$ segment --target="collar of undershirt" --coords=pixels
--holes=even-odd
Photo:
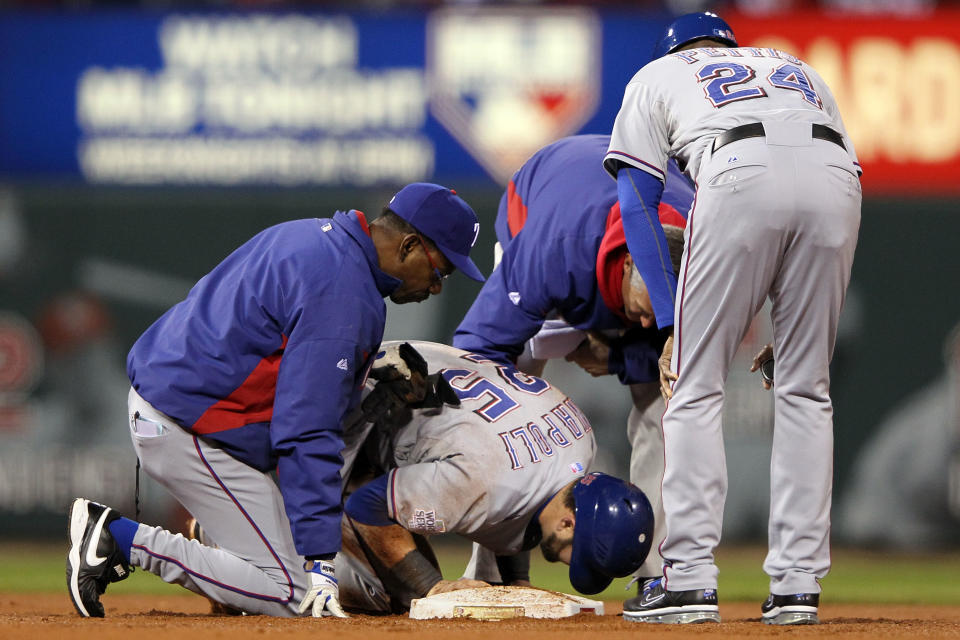
[[[371,236],[369,225],[363,212],[358,210],[353,210],[361,227],[367,236]]]

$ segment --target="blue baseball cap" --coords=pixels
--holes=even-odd
[[[389,209],[408,222],[421,233],[430,239],[452,264],[470,278],[482,282],[486,279],[468,255],[476,241],[479,230],[478,219],[472,208],[451,189],[433,183],[411,183],[395,194],[388,204]]]
[[[577,482],[573,489],[576,513],[569,577],[572,586],[583,594],[596,594],[606,588],[615,577],[623,577],[636,571],[644,562],[651,548],[653,540],[654,516],[651,504],[643,492],[634,485],[609,475],[595,472],[586,475]]]

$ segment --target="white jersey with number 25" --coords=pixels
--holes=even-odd
[[[453,531],[501,555],[519,552],[526,528],[541,506],[570,482],[590,470],[596,448],[593,431],[583,414],[566,395],[543,379],[523,374],[511,367],[444,345],[425,342],[410,342],[427,360],[431,374],[440,370],[462,402],[459,408],[447,406],[440,411],[415,411],[413,420],[395,437],[394,458],[398,468],[389,473],[388,504],[390,516],[407,529],[424,535]]]

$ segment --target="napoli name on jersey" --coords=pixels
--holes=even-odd
[[[391,518],[413,532],[427,535],[448,532],[457,533],[501,555],[513,554],[524,548],[524,534],[537,512],[554,494],[591,469],[596,449],[594,434],[586,417],[566,395],[545,380],[518,372],[514,367],[441,344],[411,341],[412,346],[427,360],[430,372],[440,371],[459,397],[461,407],[413,411],[413,419],[394,436],[392,451],[394,469],[389,472],[387,506]],[[350,460],[349,450],[343,456]]]

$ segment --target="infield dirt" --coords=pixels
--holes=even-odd
[[[0,593],[0,639],[7,640],[180,640],[239,640],[258,639],[297,640],[335,638],[342,640],[466,640],[523,636],[523,640],[601,640],[656,637],[670,638],[761,638],[765,637],[869,639],[882,638],[960,638],[960,606],[836,605],[826,603],[820,607],[821,625],[806,627],[772,627],[759,622],[759,603],[721,603],[722,624],[681,626],[645,625],[627,622],[620,616],[621,602],[607,602],[607,616],[584,615],[558,620],[515,619],[492,622],[468,620],[411,620],[404,616],[354,616],[346,620],[285,619],[262,617],[229,617],[209,615],[207,600],[188,594],[174,596],[108,595],[104,598],[106,619],[82,619],[76,615],[67,595]]]

